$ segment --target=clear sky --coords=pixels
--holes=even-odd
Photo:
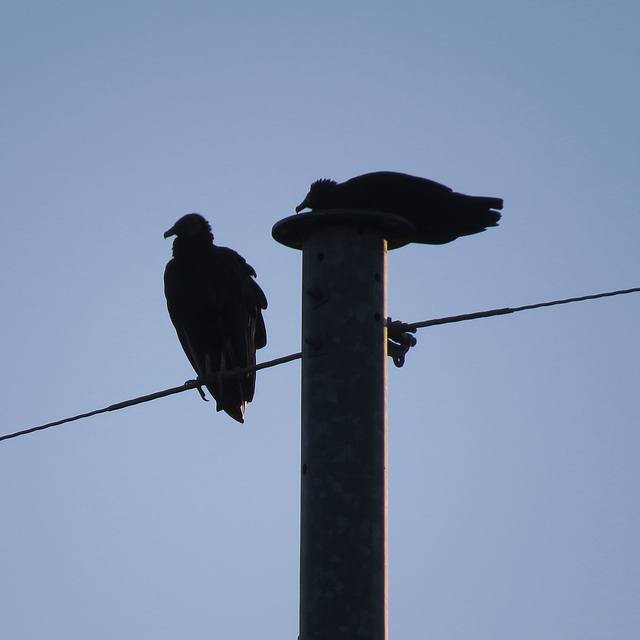
[[[271,305],[266,315],[270,345],[259,354],[262,361],[300,350],[300,254],[271,240],[271,226],[291,214],[316,178],[345,179],[371,170],[398,170],[437,180],[465,193],[505,198],[501,227],[442,246],[409,246],[389,255],[389,316],[411,321],[640,286],[638,185],[640,137],[640,6],[636,1],[542,0],[535,2],[450,0],[377,2],[43,1],[8,0],[0,27],[2,81],[1,308],[2,433],[12,432],[183,383],[193,375],[166,312],[161,276],[172,246],[161,235],[182,214],[196,210],[210,220],[218,243],[236,249],[254,266]],[[389,367],[389,608],[391,637],[450,640],[635,640],[640,626],[640,430],[638,385],[640,294],[612,298],[421,330],[404,369]],[[299,362],[260,372],[255,397],[242,427],[191,392],[0,443],[0,636],[12,640],[296,638],[298,620]]]

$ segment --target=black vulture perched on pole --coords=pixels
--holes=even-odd
[[[228,248],[214,245],[210,224],[200,214],[192,213],[182,217],[164,234],[165,238],[176,235],[173,245],[173,257],[166,266],[164,277],[165,293],[169,314],[185,353],[199,377],[214,376],[231,369],[255,366],[257,349],[264,347],[267,341],[262,311],[268,307],[265,295],[254,279],[256,272],[239,254]],[[246,404],[253,399],[255,386],[255,371],[210,381],[205,385],[217,403],[217,412],[222,410],[239,422],[243,423]]]
[[[410,241],[427,244],[445,244],[461,236],[478,233],[490,226],[497,226],[501,214],[495,209],[502,209],[503,200],[499,198],[464,195],[434,181],[401,173],[391,172],[375,172],[358,176],[341,183],[326,179],[314,182],[302,203],[295,208],[297,213],[306,208],[314,210],[349,209],[374,210],[393,214],[406,218],[414,225],[416,232]]]

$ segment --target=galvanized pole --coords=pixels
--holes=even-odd
[[[374,213],[334,211],[288,217],[274,226],[273,235],[278,241],[303,250],[302,312],[303,316],[301,509],[300,640],[385,640],[387,636],[387,542],[386,417],[386,238],[406,230],[407,223],[397,217]]]

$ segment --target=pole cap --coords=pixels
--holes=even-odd
[[[289,216],[277,222],[272,229],[272,237],[278,242],[288,247],[301,250],[306,237],[316,229],[339,226],[374,228],[382,232],[383,236],[388,242],[388,249],[396,249],[410,243],[415,230],[413,224],[403,217],[388,213],[375,211],[363,210],[331,209],[333,210],[320,210]]]

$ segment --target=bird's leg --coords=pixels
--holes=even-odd
[[[188,385],[194,384],[200,395],[203,401],[207,402],[209,401],[206,397],[203,389],[204,383],[199,375],[198,379],[185,381],[185,385],[190,384]]]
[[[204,389],[203,391],[202,385],[197,385],[196,388],[198,391],[203,401],[208,402],[208,400],[205,396]]]

